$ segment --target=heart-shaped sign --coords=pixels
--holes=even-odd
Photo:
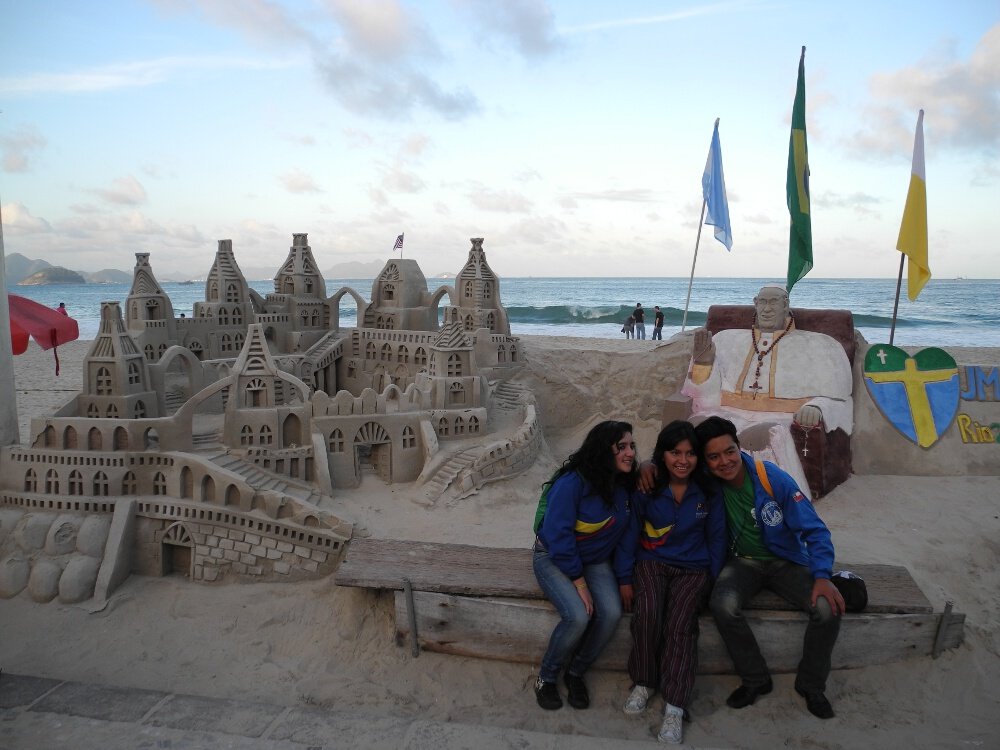
[[[869,350],[864,361],[864,378],[869,394],[884,417],[907,439],[924,448],[930,447],[939,439],[952,423],[958,410],[960,391],[957,363],[952,356],[940,348],[926,348],[912,355],[897,347],[883,344],[874,344]]]

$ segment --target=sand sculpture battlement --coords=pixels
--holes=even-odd
[[[274,292],[262,295],[250,288],[237,263],[230,240],[221,240],[205,283],[205,299],[194,304],[192,317],[176,317],[170,299],[155,278],[148,253],[137,253],[132,286],[124,304],[103,302],[99,331],[84,360],[82,389],[50,417],[33,420],[29,445],[6,448],[0,471],[0,530],[48,526],[64,514],[63,533],[71,536],[92,516],[103,518],[105,553],[73,565],[72,595],[59,588],[73,552],[50,554],[20,533],[0,535],[1,596],[12,596],[26,587],[37,601],[81,599],[81,592],[105,596],[129,572],[156,575],[178,572],[204,582],[236,577],[252,580],[289,580],[329,573],[352,525],[323,509],[337,491],[358,486],[366,473],[390,483],[420,481],[429,496],[466,496],[487,483],[525,471],[538,453],[541,433],[530,393],[503,393],[504,384],[524,364],[517,338],[511,336],[496,277],[477,237],[455,282],[430,290],[416,261],[391,258],[373,283],[370,302],[348,286],[329,295],[305,234],[294,234],[289,253],[274,276]],[[340,327],[340,301],[355,304],[358,326]],[[450,466],[461,453],[461,467]]]

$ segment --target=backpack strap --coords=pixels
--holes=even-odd
[[[762,486],[770,497],[774,498],[774,493],[771,484],[767,475],[765,467],[762,460],[758,458],[755,458],[755,462],[757,474]]]

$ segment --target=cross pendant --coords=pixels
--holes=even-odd
[[[802,454],[804,457],[808,455],[808,448],[804,446],[802,450]]]

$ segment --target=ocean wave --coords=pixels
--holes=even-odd
[[[510,306],[506,307],[509,320],[513,323],[524,323],[554,325],[567,324],[601,325],[616,324],[620,326],[629,315],[634,311],[634,307],[625,305],[617,306],[598,306],[552,305],[550,306]],[[666,325],[680,325],[684,317],[684,310],[668,307],[662,309]],[[703,325],[706,319],[704,311],[688,311],[687,323],[692,326]],[[645,321],[647,328],[651,328],[655,312],[652,308],[644,308],[646,312]]]

